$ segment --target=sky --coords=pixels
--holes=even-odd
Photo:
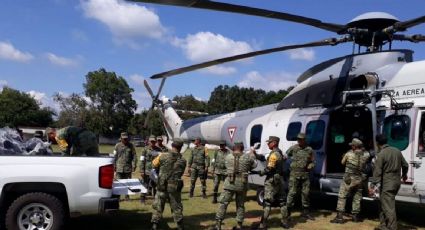
[[[58,109],[51,96],[55,93],[66,95],[73,93],[83,94],[86,73],[103,68],[125,78],[134,91],[133,97],[138,104],[138,111],[150,106],[150,97],[142,85],[145,78],[156,92],[160,80],[149,80],[150,76],[156,73],[217,58],[278,46],[309,42],[340,35],[301,24],[251,16],[206,10],[138,3],[119,0],[1,0],[0,15],[0,87],[6,86],[27,92],[43,105]],[[167,79],[166,83],[161,95],[171,98],[177,95],[192,95],[201,100],[207,100],[215,87],[226,84],[276,91],[296,84],[297,77],[310,67],[328,59],[351,54],[353,44],[343,44],[333,47],[326,47],[302,49],[262,56],[180,75]],[[326,22],[345,24],[360,14],[372,11],[382,11],[392,14],[402,21],[424,15],[425,4],[423,0],[402,1],[398,0],[327,0],[318,2],[313,0],[284,1],[280,0],[221,0],[225,2],[244,5],[316,18]],[[404,42],[396,42],[392,47],[415,50],[414,59],[419,60],[425,59],[425,44],[415,44]],[[425,33],[425,25],[418,25],[405,33],[409,34]]]

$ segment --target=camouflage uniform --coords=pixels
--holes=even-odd
[[[183,181],[181,178],[183,174],[186,167],[186,161],[181,154],[174,149],[169,152],[162,153],[152,161],[152,166],[159,170],[158,186],[157,187],[158,191],[155,197],[155,200],[152,206],[153,208],[153,212],[151,221],[154,225],[158,224],[162,216],[164,210],[165,204],[168,201],[170,205],[175,223],[177,223],[179,229],[183,229],[183,206],[181,200],[181,190],[183,187]],[[173,143],[177,143],[176,139]],[[184,143],[179,141],[181,145]]]
[[[120,142],[115,145],[114,152],[115,153],[114,158],[114,165],[117,179],[127,179],[131,178],[131,175],[133,171],[135,171],[137,163],[136,152],[134,147],[132,143],[130,143],[130,142],[126,145]]]
[[[162,136],[158,136],[156,137],[157,143],[156,147],[160,149],[161,152],[167,152],[168,150],[168,148],[166,146],[162,145],[162,140],[163,142]],[[158,142],[161,142],[161,145],[158,144]]]
[[[377,229],[391,229],[389,230],[397,229],[397,223],[395,207],[395,197],[400,187],[400,171],[401,169],[403,177],[407,177],[408,168],[408,164],[399,150],[386,144],[381,147],[381,150],[377,156],[377,160],[376,160],[373,174],[372,183],[374,185],[381,184],[380,195],[380,210],[381,208],[380,217],[380,225]]]
[[[263,227],[265,226],[270,214],[271,208],[274,203],[278,202],[279,206],[281,210],[282,217],[284,216],[285,204],[285,199],[286,193],[284,190],[284,163],[286,159],[286,155],[284,155],[280,149],[276,147],[276,148],[272,150],[267,159],[266,168],[260,172],[260,176],[267,175],[264,184],[264,203],[263,205],[264,211],[261,222]],[[269,138],[274,138],[273,136]]]
[[[299,191],[300,184],[302,188],[301,193],[302,200],[303,212],[302,216],[310,219],[314,219],[308,215],[308,212],[310,204],[309,200],[310,186],[310,181],[309,174],[310,170],[314,168],[314,162],[313,149],[307,145],[302,148],[298,143],[288,149],[287,152],[288,157],[292,157],[292,161],[290,165],[290,174],[288,187],[290,188],[288,193],[286,207],[284,211],[284,217],[286,220],[290,216],[290,212],[294,205],[294,200],[295,196]],[[305,134],[299,134],[298,138],[305,138]]]
[[[199,176],[202,185],[202,189],[203,197],[206,198],[206,188],[207,170],[209,166],[210,162],[209,159],[208,154],[205,147],[201,145],[192,149],[190,155],[188,165],[191,170],[190,177],[191,177],[191,181],[190,196],[193,196],[196,181]]]
[[[226,177],[227,174],[226,169],[225,159],[229,152],[227,149],[224,151],[220,149],[215,152],[213,165],[214,179],[213,199],[213,203],[217,203],[218,190],[219,188],[220,181],[225,181]]]
[[[95,156],[99,154],[98,144],[96,135],[92,132],[84,128],[71,126],[68,126],[57,131],[56,140],[63,151],[65,155],[79,156],[83,155],[90,156]]]
[[[140,160],[140,172],[144,174],[144,175],[142,179],[144,183],[148,186],[148,190],[154,195],[155,195],[156,191],[154,182],[150,180],[150,176],[152,168],[152,163],[153,159],[159,155],[161,150],[157,147],[155,145],[151,146],[150,145],[142,149]],[[147,194],[142,194],[141,197],[141,202],[144,202],[146,195]],[[149,140],[155,140],[155,137],[150,136]]]
[[[342,181],[340,185],[337,206],[338,215],[331,223],[343,223],[343,219],[342,215],[345,211],[346,201],[347,197],[351,194],[353,194],[352,207],[353,220],[358,221],[357,216],[360,212],[362,195],[363,187],[363,173],[366,162],[369,157],[369,153],[364,151],[361,149],[362,143],[358,138],[354,138],[350,144],[358,147],[354,150],[349,150],[343,157],[341,162],[345,167],[345,173]]]
[[[249,154],[245,154],[240,151],[234,151],[234,152],[225,156],[225,164],[227,176],[224,183],[224,189],[220,196],[219,201],[220,204],[216,214],[216,229],[221,229],[221,223],[225,216],[228,205],[232,199],[235,194],[236,210],[237,214],[236,219],[240,227],[244,219],[245,208],[244,207],[245,200],[248,187],[248,175],[250,171],[256,167],[255,157]],[[234,143],[237,144],[243,144],[241,143]]]

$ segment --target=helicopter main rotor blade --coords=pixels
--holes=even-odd
[[[413,27],[420,24],[425,23],[425,14],[424,16],[418,17],[407,21],[401,22],[396,22],[394,26],[397,31],[403,31],[411,27]]]
[[[338,33],[342,31],[346,27],[343,25],[323,22],[317,19],[311,18],[280,12],[239,5],[231,4],[227,3],[217,2],[206,0],[130,0],[130,1],[169,5],[187,7],[205,9],[220,11],[250,15],[256,16],[276,19],[294,22],[312,26],[329,31]]]
[[[301,48],[312,47],[324,46],[331,45],[336,45],[340,43],[350,41],[352,40],[350,36],[345,36],[339,39],[335,38],[331,38],[318,41],[301,44],[284,46],[273,48],[257,51],[247,53],[213,60],[184,67],[164,72],[151,76],[151,79],[157,79],[164,78],[184,73],[204,68],[210,67],[216,65],[257,56],[276,52],[280,52],[288,50]]]

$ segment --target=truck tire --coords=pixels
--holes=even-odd
[[[261,186],[257,188],[257,192],[256,196],[257,202],[260,206],[263,206],[264,200],[264,188],[265,187]]]
[[[60,230],[63,226],[65,218],[64,210],[62,202],[54,196],[44,193],[27,193],[17,198],[8,209],[5,220],[6,224],[6,229],[11,230],[31,229],[44,230]]]

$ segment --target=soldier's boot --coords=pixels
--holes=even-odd
[[[180,230],[184,230],[184,228],[183,221],[179,221],[177,224],[177,229]]]
[[[158,228],[158,223],[152,223],[152,230],[157,230]]]
[[[306,219],[309,220],[314,220],[316,219],[312,216],[310,214],[308,209],[303,209],[301,216]]]
[[[143,205],[144,203],[145,205],[146,197],[145,195],[141,195],[140,197],[140,201]]]
[[[361,222],[361,220],[359,216],[359,214],[353,214],[352,219],[353,222]]]
[[[203,199],[207,199],[206,191],[204,189],[202,192],[202,197]]]
[[[243,226],[242,222],[238,222],[237,225],[238,226],[233,227],[232,230],[242,230]]]
[[[342,224],[344,223],[343,214],[342,212],[338,212],[336,217],[332,220],[330,221],[331,223]]]
[[[212,203],[215,204],[217,203],[217,198],[218,194],[217,193],[213,193],[213,199]]]
[[[282,219],[281,223],[281,227],[285,229],[289,229],[290,228],[288,218],[283,218],[285,219]]]
[[[194,187],[191,187],[189,196],[191,199],[194,195]]]

